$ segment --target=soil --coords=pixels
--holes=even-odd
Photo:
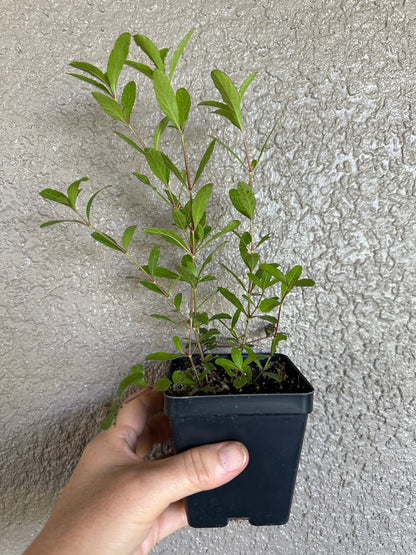
[[[200,396],[217,395],[256,394],[297,393],[305,393],[309,391],[309,386],[293,364],[287,363],[283,358],[279,358],[267,366],[267,372],[272,372],[281,376],[283,380],[279,381],[270,377],[263,375],[256,381],[256,379],[260,372],[258,367],[254,362],[250,365],[253,375],[252,383],[246,385],[240,389],[234,388],[232,383],[233,379],[229,376],[222,367],[217,366],[210,372],[205,381],[205,386],[203,390],[194,388],[189,386],[175,385],[168,390],[168,394],[173,396],[180,397],[197,395]],[[202,372],[203,368],[196,368]],[[174,368],[177,370],[181,368]]]

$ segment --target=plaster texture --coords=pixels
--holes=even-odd
[[[87,192],[111,184],[93,209],[96,222],[118,236],[127,225],[163,223],[165,216],[148,190],[142,191],[131,172],[143,169],[142,163],[111,130],[123,130],[97,107],[88,87],[67,75],[70,60],[92,61],[103,68],[114,40],[123,31],[148,33],[156,43],[175,46],[191,26],[197,30],[177,70],[197,100],[207,96],[213,65],[224,70],[240,83],[252,71],[261,70],[247,97],[254,100],[247,118],[249,145],[259,144],[277,119],[277,130],[259,177],[259,224],[277,240],[264,248],[269,256],[276,247],[283,265],[301,263],[318,285],[286,310],[282,327],[290,333],[285,350],[316,387],[315,409],[309,420],[291,518],[285,527],[255,528],[243,522],[216,530],[181,530],[154,548],[154,554],[196,554],[385,555],[415,553],[415,346],[416,8],[414,2],[402,0],[191,0],[185,1],[2,0],[0,67],[2,114],[1,147],[1,365],[1,514],[0,552],[5,555],[21,554],[42,526],[87,441],[97,433],[104,403],[110,401],[121,378],[150,351],[171,348],[163,337],[164,326],[148,315],[163,308],[160,300],[124,277],[133,271],[126,259],[98,244],[75,226],[38,229],[43,220],[69,215],[37,196],[44,187],[66,188],[75,179],[88,175]],[[206,177],[218,183],[211,209],[221,219],[231,208],[220,200],[237,178],[231,160],[218,150]],[[218,121],[200,108],[202,122],[194,116],[189,123],[189,136],[199,146],[207,143],[206,133],[220,133]],[[139,95],[147,137],[158,119],[149,85],[145,84]],[[132,247],[145,260],[153,242],[137,234]]]

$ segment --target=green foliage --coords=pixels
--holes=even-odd
[[[155,215],[154,224],[141,230],[151,244],[149,256],[133,252],[140,243],[132,240],[142,220],[141,216],[121,233],[121,243],[91,223],[91,209],[97,195],[110,186],[102,187],[90,195],[83,216],[81,184],[85,177],[71,183],[65,192],[48,188],[41,191],[42,197],[76,213],[75,219],[55,219],[44,222],[41,228],[64,222],[74,222],[88,228],[94,240],[127,256],[140,275],[134,276],[145,289],[162,297],[170,311],[169,315],[156,313],[150,314],[163,325],[167,322],[174,327],[172,342],[176,352],[156,352],[148,355],[145,360],[170,361],[184,356],[189,365],[174,372],[171,379],[163,378],[150,385],[142,365],[136,364],[120,385],[115,402],[103,422],[103,427],[111,426],[126,390],[131,385],[163,391],[172,387],[186,387],[190,392],[207,391],[210,373],[216,365],[223,368],[230,386],[240,391],[260,376],[279,381],[283,375],[269,371],[269,360],[287,336],[279,330],[281,315],[290,294],[298,288],[312,287],[315,282],[302,276],[302,266],[279,265],[273,256],[264,259],[262,249],[270,234],[264,234],[256,215],[256,201],[260,184],[254,178],[278,122],[274,122],[266,138],[254,149],[255,134],[245,135],[243,100],[258,72],[247,75],[239,87],[221,70],[215,69],[210,73],[217,97],[199,103],[222,117],[227,129],[230,125],[238,129],[239,141],[234,145],[212,135],[209,144],[199,153],[188,148],[191,137],[199,134],[199,130],[188,133],[194,104],[187,89],[176,84],[178,63],[194,31],[190,30],[175,48],[160,48],[144,34],[134,34],[135,52],[129,54],[131,37],[129,33],[120,34],[112,47],[105,72],[88,62],[74,61],[69,65],[82,73],[71,73],[76,79],[93,87],[92,95],[103,111],[116,121],[116,133],[148,169],[136,171],[138,196],[144,184],[152,190],[152,200],[145,218]],[[220,196],[221,188],[215,183],[200,183],[217,143],[224,154],[231,155],[236,166],[236,173],[223,176],[229,184],[228,195]],[[152,81],[155,105],[162,114],[148,141],[148,123],[141,120],[145,111],[140,109],[140,88],[146,78]],[[219,227],[215,218],[217,212],[232,214],[235,208],[243,221],[228,219]],[[262,362],[251,348],[255,345],[267,345],[268,359]],[[225,343],[231,349],[228,357],[212,355],[210,351]],[[232,287],[225,287],[218,269],[232,276]],[[142,125],[144,141],[136,126]],[[216,150],[216,157],[221,165],[221,156]],[[218,280],[220,285],[214,287],[211,282]],[[264,327],[259,333],[258,323]],[[256,367],[260,370],[252,377]]]

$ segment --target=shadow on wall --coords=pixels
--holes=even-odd
[[[5,527],[14,523],[47,518],[59,494],[63,489],[80,457],[85,445],[99,432],[100,422],[104,415],[103,406],[99,406],[80,412],[74,411],[58,421],[46,422],[36,427],[30,426],[3,450],[0,463],[0,496]]]

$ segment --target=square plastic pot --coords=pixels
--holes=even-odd
[[[226,526],[229,519],[244,519],[257,526],[285,524],[289,518],[299,461],[308,414],[312,411],[314,389],[286,355],[275,355],[274,358],[284,362],[289,375],[295,376],[302,388],[302,393],[246,394],[206,396],[176,397],[165,393],[165,411],[170,420],[175,451],[179,453],[196,446],[230,440],[240,441],[247,447],[250,457],[248,466],[236,479],[216,489],[195,494],[184,500],[189,524],[197,528]],[[181,367],[181,358],[171,362],[171,373]]]

